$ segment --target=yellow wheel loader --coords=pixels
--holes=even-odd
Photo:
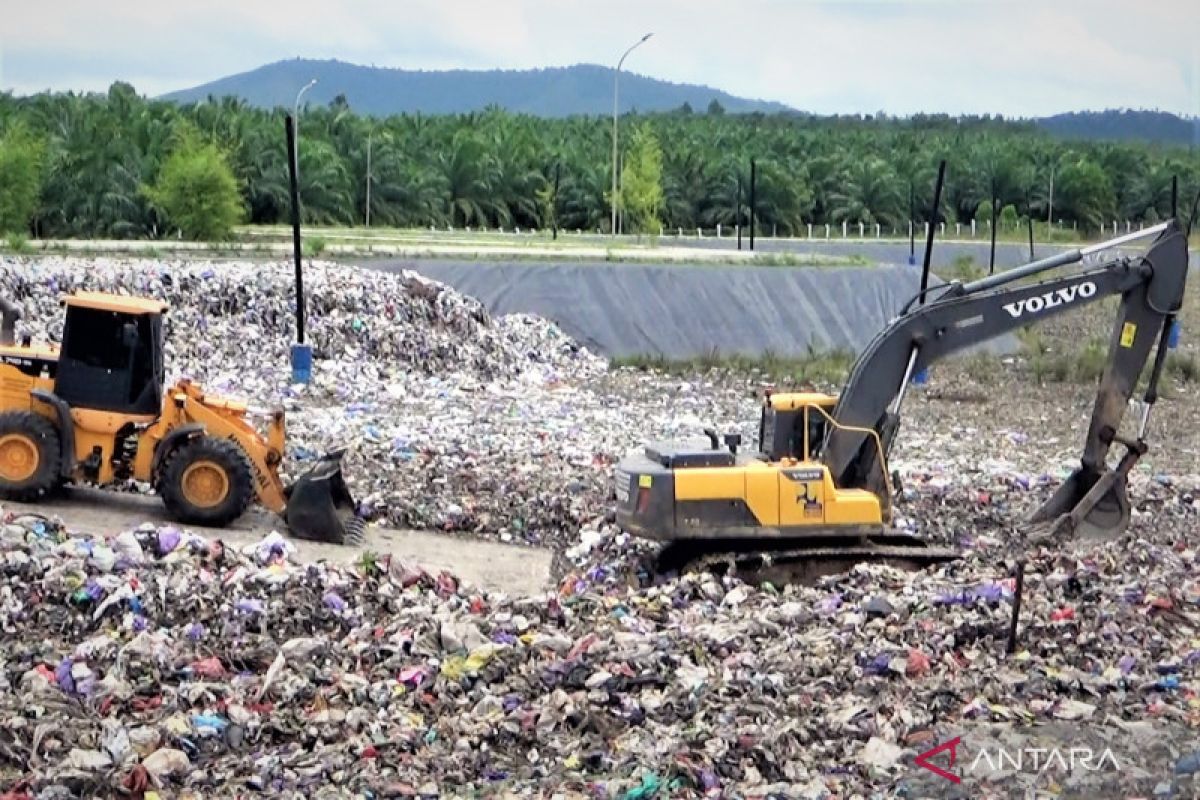
[[[1141,231],[1057,255],[965,284],[959,281],[921,291],[859,355],[839,396],[800,392],[769,394],[762,404],[757,451],[739,453],[740,435],[726,435],[722,450],[716,432],[708,428],[709,448],[653,444],[619,462],[615,477],[616,521],[630,534],[664,543],[657,567],[665,573],[701,565],[718,568],[726,565],[774,581],[800,579],[843,570],[862,560],[919,566],[957,558],[953,549],[934,546],[894,528],[892,501],[896,480],[886,461],[899,428],[901,404],[912,376],[949,354],[1109,296],[1121,299],[1079,466],[1029,520],[1029,533],[1039,537],[1115,538],[1127,529],[1131,513],[1126,491],[1128,473],[1148,448],[1144,439],[1176,316],[1182,305],[1188,270],[1187,238],[1176,218]],[[1115,257],[1077,272],[1030,284],[1025,279],[1151,235],[1157,237],[1144,255]],[[1157,342],[1135,436],[1119,435],[1122,416]],[[1113,443],[1127,450],[1113,468],[1105,462]],[[925,303],[926,292],[939,295]]]
[[[187,379],[164,389],[163,318],[169,307],[158,300],[94,292],[78,292],[60,298],[66,309],[61,345],[32,345],[28,337],[16,344],[14,332],[20,309],[0,298],[0,498],[34,503],[68,484],[108,487],[130,478],[151,484],[173,518],[186,524],[225,528],[256,502],[281,517],[292,534],[301,538],[340,543],[360,543],[364,524],[340,472],[341,450],[324,456],[318,465],[290,486],[283,486],[279,473],[285,450],[285,417],[282,409],[273,410],[264,436],[247,421],[248,406],[233,399],[211,395]]]

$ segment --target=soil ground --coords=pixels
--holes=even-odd
[[[435,532],[390,529],[372,525],[367,528],[366,544],[361,548],[286,538],[297,547],[297,557],[304,562],[324,561],[345,563],[359,560],[366,551],[382,555],[389,554],[420,566],[435,575],[443,570],[450,571],[466,583],[517,596],[537,593],[549,586],[551,553],[537,548],[459,538]],[[171,520],[157,497],[87,488],[72,488],[52,500],[33,504],[7,502],[3,504],[3,513],[29,513],[60,517],[75,532],[113,535],[148,521],[167,523]],[[262,509],[251,509],[229,528],[217,529],[200,526],[181,526],[207,537],[221,539],[227,546],[239,548],[259,541],[275,529],[286,535],[282,521]]]

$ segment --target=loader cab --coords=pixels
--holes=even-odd
[[[135,415],[156,415],[161,412],[164,377],[162,318],[167,309],[166,304],[156,300],[93,292],[78,292],[61,298],[67,312],[55,381],[55,393],[71,407]]]
[[[797,392],[768,394],[764,399],[761,413],[759,434],[760,456],[771,462],[777,462],[785,458],[792,458],[807,462],[819,460],[829,424],[826,414],[831,416],[838,397],[821,393]]]

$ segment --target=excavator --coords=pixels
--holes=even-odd
[[[344,544],[362,543],[365,523],[345,482],[340,464],[344,449],[325,454],[313,468],[285,487],[279,473],[285,450],[285,415],[282,409],[271,410],[265,436],[247,421],[249,406],[237,400],[210,394],[187,378],[165,388],[163,320],[168,304],[154,299],[80,290],[59,299],[66,309],[61,344],[33,344],[27,335],[17,344],[14,331],[22,309],[4,297],[0,303],[0,498],[34,503],[71,484],[111,487],[130,478],[151,485],[172,517],[180,522],[219,528],[232,524],[256,502],[280,516],[291,533],[299,538]]]
[[[899,430],[901,406],[913,377],[944,357],[1113,295],[1121,298],[1079,465],[1026,522],[1028,536],[1043,541],[1067,538],[1110,539],[1120,536],[1130,524],[1127,475],[1148,448],[1145,437],[1176,318],[1182,304],[1188,271],[1187,237],[1176,219],[975,280],[923,287],[860,353],[838,395],[810,392],[764,393],[755,452],[739,452],[740,434],[724,434],[722,448],[715,431],[707,427],[708,447],[653,443],[619,461],[614,476],[615,522],[633,536],[663,543],[656,568],[663,573],[701,567],[759,575],[765,580],[802,582],[870,560],[917,568],[961,557],[953,548],[935,546],[895,527],[894,495],[899,476],[888,469],[888,457]],[[1120,435],[1122,418],[1157,342],[1135,434]],[[1153,240],[1140,256],[1097,255],[1151,236]],[[1082,261],[1083,269],[1036,281],[1034,277]],[[1114,467],[1106,462],[1114,444],[1126,450]]]

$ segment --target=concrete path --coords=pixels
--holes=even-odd
[[[543,549],[460,538],[449,534],[368,526],[365,548],[358,548],[313,542],[287,537],[296,546],[298,558],[305,561],[355,562],[367,550],[380,554],[389,554],[421,566],[435,575],[445,569],[465,582],[492,591],[517,596],[539,593],[550,586],[551,553]],[[0,506],[5,514],[35,513],[60,517],[74,532],[113,535],[146,522],[165,523],[172,521],[157,497],[114,492],[88,488],[71,488],[51,501],[34,505],[6,501]],[[228,528],[216,529],[199,526],[182,526],[203,536],[222,539],[229,547],[239,548],[256,542],[275,529],[286,536],[286,530],[278,518],[262,509],[254,508]]]

